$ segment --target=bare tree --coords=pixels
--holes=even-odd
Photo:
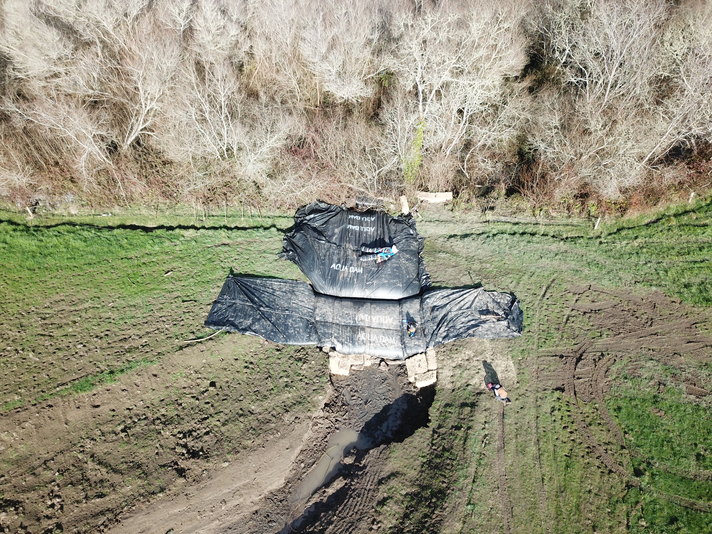
[[[389,101],[386,117],[394,149],[406,168],[412,158],[439,152],[462,163],[474,153],[482,154],[484,146],[491,147],[512,135],[520,126],[521,115],[507,113],[512,91],[507,88],[507,79],[520,73],[526,59],[526,43],[518,26],[525,10],[509,2],[498,6],[488,2],[473,2],[465,5],[446,4],[415,14],[402,14],[396,29],[397,43],[393,48],[390,65],[397,78],[397,89],[404,94],[393,96]],[[508,120],[500,120],[506,115]]]
[[[216,64],[196,62],[183,63],[183,69],[181,73],[179,91],[174,92],[176,107],[166,111],[164,119],[165,130],[162,135],[162,147],[172,143],[171,155],[182,160],[210,155],[226,160],[238,147],[243,133],[239,120],[241,104],[244,100],[244,94],[240,91],[238,77],[230,63],[225,61]]]
[[[123,130],[120,142],[121,148],[126,149],[141,136],[152,135],[151,129],[159,110],[163,96],[175,73],[180,51],[177,38],[169,33],[160,31],[151,20],[131,29],[131,35],[127,39],[121,62],[115,65],[107,65],[107,70],[115,69],[119,90],[109,92],[109,98],[114,100],[116,107],[124,111]]]
[[[25,135],[24,147],[20,148],[15,144],[18,154],[11,159],[26,169],[26,164],[43,165],[44,146],[56,146],[51,137],[61,140],[61,159],[70,162],[86,186],[93,182],[93,173],[96,168],[109,163],[101,138],[107,132],[99,127],[90,113],[64,90],[63,83],[70,75],[73,66],[72,59],[75,45],[56,20],[45,18],[44,5],[38,2],[34,4],[22,3],[9,3],[5,5],[6,26],[0,41],[0,46],[10,61],[10,78],[11,88],[2,99],[0,106],[17,130],[27,128],[27,134],[33,133],[34,137]]]
[[[653,165],[667,154],[674,147],[682,144],[694,147],[697,140],[709,140],[712,136],[712,6],[709,2],[697,1],[683,5],[670,22],[662,36],[664,65],[663,78],[669,88],[661,104],[652,109],[652,123],[657,136],[655,145],[649,151],[643,160],[643,164]]]
[[[195,4],[188,26],[192,29],[192,38],[190,42],[190,48],[200,60],[210,63],[219,63],[226,60],[238,64],[245,60],[245,55],[249,46],[249,40],[247,36],[247,25],[250,15],[250,8],[248,2],[242,1],[201,0]]]
[[[344,0],[330,3],[313,2],[308,6],[313,18],[303,25],[300,31],[299,50],[308,68],[322,87],[340,101],[359,101],[372,95],[375,88],[374,77],[385,68],[380,64],[376,52],[379,40],[378,24],[380,17],[377,3],[355,3]]]
[[[221,196],[252,202],[279,196],[283,206],[325,191],[336,200],[348,188],[378,195],[404,186],[466,189],[509,179],[521,167],[520,154],[528,150],[537,161],[536,174],[560,189],[560,197],[580,189],[616,199],[647,178],[661,180],[671,159],[708,143],[712,132],[712,3],[699,0],[673,4],[662,0],[549,0],[543,4],[475,0],[432,2],[398,0],[357,3],[308,0],[142,0],[78,2],[74,0],[6,0],[0,4],[0,52],[2,56],[0,190],[29,193],[32,187],[55,195],[67,190],[108,191],[107,198],[138,198],[154,186],[187,201],[206,202]],[[536,61],[527,65],[530,50],[536,50]]]
[[[312,73],[307,68],[299,52],[300,40],[299,29],[302,23],[303,17],[309,13],[309,5],[300,0],[264,0],[254,12],[252,30],[254,37],[251,49],[252,57],[247,71],[250,90],[258,94],[260,99],[269,100],[296,107],[312,107],[320,101],[318,86]]]
[[[4,110],[12,115],[15,119],[32,123],[37,127],[45,129],[48,135],[56,136],[64,141],[66,145],[76,156],[77,169],[85,179],[90,180],[93,168],[98,164],[108,164],[109,162],[103,147],[98,140],[101,133],[86,112],[80,108],[75,107],[72,102],[58,100],[50,101],[35,99],[30,106],[21,104],[6,98],[3,104]]]
[[[35,8],[32,3],[19,0],[9,0],[0,6],[3,10],[4,27],[0,37],[0,51],[10,59],[9,74],[13,79],[29,83],[42,84],[65,71],[68,59],[72,52],[72,45],[58,29],[44,23],[36,17]],[[31,27],[35,31],[27,31]]]
[[[669,6],[664,0],[619,2],[600,0],[562,0],[548,3],[542,9],[538,23],[538,37],[544,40],[547,58],[558,71],[562,85],[560,92],[544,91],[538,96],[535,114],[539,124],[532,128],[532,141],[543,159],[559,179],[580,188],[585,185],[607,198],[620,198],[624,190],[640,182],[647,175],[646,156],[657,143],[652,119],[658,102],[657,83],[660,77],[661,41],[660,27],[669,19]]]
[[[657,29],[667,16],[667,4],[662,1],[633,0],[628,2],[597,0],[567,1],[550,3],[544,7],[546,23],[541,27],[542,35],[546,36],[551,54],[564,74],[565,82],[576,89],[584,102],[591,107],[595,113],[604,113],[612,106],[638,106],[650,96],[650,80],[656,73],[650,60],[655,55],[660,36]]]

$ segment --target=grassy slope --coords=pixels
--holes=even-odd
[[[576,418],[602,443],[610,441],[594,402],[575,401],[546,385],[542,353],[549,347],[563,347],[607,335],[569,310],[574,298],[570,289],[590,284],[643,296],[656,289],[683,301],[685,306],[698,306],[700,331],[711,332],[712,276],[712,203],[674,208],[653,217],[625,221],[596,231],[583,224],[544,225],[485,222],[465,217],[420,222],[419,229],[427,237],[425,254],[429,271],[438,285],[460,285],[465,281],[483,284],[487,288],[514,291],[521,299],[527,326],[523,337],[504,344],[517,365],[519,384],[515,391],[516,402],[506,409],[507,440],[504,459],[512,510],[512,532],[709,532],[712,514],[682,505],[671,495],[705,504],[712,498],[709,461],[712,438],[709,397],[696,398],[683,394],[686,377],[692,374],[708,385],[712,376],[709,359],[684,361],[685,372],[665,365],[643,349],[626,354],[622,362],[607,373],[612,385],[605,404],[625,436],[625,447],[607,446],[607,450],[641,482],[636,488],[602,464],[582,438]],[[382,508],[392,531],[435,532],[483,532],[503,523],[502,503],[496,498],[499,480],[494,472],[497,408],[477,392],[458,387],[451,389],[440,388],[431,412],[432,424],[394,453],[394,472],[384,494]],[[448,451],[447,470],[430,458],[430,452]],[[431,513],[412,512],[420,500]],[[453,358],[452,348],[445,348],[441,359]],[[635,373],[627,372],[627,361],[638,364]]]
[[[534,374],[541,350],[602,335],[583,319],[574,316],[562,327],[571,299],[570,287],[589,283],[644,294],[657,288],[694,306],[710,305],[710,272],[705,260],[711,256],[711,204],[677,208],[647,220],[630,221],[595,232],[584,224],[521,224],[489,222],[458,214],[428,214],[418,227],[427,238],[425,258],[436,285],[480,282],[488,288],[514,291],[523,302],[527,331],[520,339],[498,345],[512,354],[520,376],[514,404],[506,409],[507,441],[505,458],[514,532],[610,532],[648,528],[654,532],[704,532],[711,516],[668,500],[667,493],[698,501],[709,500],[710,484],[686,475],[709,472],[710,429],[707,397],[693,401],[679,392],[683,377],[652,358],[631,377],[623,363],[609,374],[618,385],[605,402],[625,434],[626,444],[620,459],[644,481],[642,488],[631,488],[593,459],[576,432],[575,414],[582,414],[595,430],[598,421],[594,403],[578,403],[538,383]],[[4,303],[0,326],[9,336],[2,342],[0,401],[5,412],[27,409],[55,395],[78,394],[126,375],[137,375],[183,347],[180,341],[205,334],[201,323],[230,266],[242,272],[291,278],[302,277],[292,263],[273,260],[281,245],[281,231],[292,222],[289,217],[249,219],[229,217],[197,222],[193,219],[90,218],[72,219],[72,226],[46,217],[28,226],[9,215],[0,226],[0,297]],[[496,500],[496,407],[465,381],[466,367],[461,384],[439,390],[431,412],[432,425],[394,449],[394,472],[383,492],[384,527],[415,532],[467,532],[488,530],[501,519],[501,503]],[[215,422],[222,443],[216,454],[227,454],[231,443],[248,440],[258,426],[245,423],[263,408],[275,411],[275,421],[291,410],[303,410],[314,404],[285,391],[286,401],[274,409],[269,402],[276,386],[282,394],[283,377],[296,376],[306,383],[323,378],[323,369],[309,357],[266,351],[250,337],[229,365],[222,356],[207,359],[200,376],[241,376],[204,416],[232,407],[240,408]],[[166,418],[171,425],[195,413],[193,371],[176,367],[174,385],[162,395],[171,407]],[[241,400],[248,383],[275,383],[266,397]],[[137,447],[161,438],[149,424],[134,429]],[[709,362],[690,361],[688,368],[710,380]],[[669,387],[661,393],[652,388],[661,375]],[[698,327],[712,331],[707,310]],[[650,415],[651,407],[668,415],[662,422]],[[109,464],[113,455],[110,442],[104,451]],[[221,347],[220,336],[205,347]],[[150,219],[153,230],[139,227]],[[260,365],[250,364],[258,351]]]
[[[280,247],[281,230],[290,224],[290,218],[245,219],[239,218],[197,224],[189,219],[172,221],[168,226],[141,226],[141,219],[121,228],[121,221],[74,219],[69,225],[48,218],[30,226],[10,220],[0,224],[0,255],[3,259],[3,268],[0,272],[0,297],[4,303],[0,326],[8,336],[2,350],[0,393],[0,406],[6,409],[65,392],[88,390],[95,383],[110,380],[119,374],[149,363],[181,346],[181,341],[205,334],[201,324],[230,267],[238,271],[274,276],[299,277],[299,271],[289,262],[273,260]],[[62,360],[61,365],[54,365],[53,359]]]
[[[245,449],[255,448],[293,422],[310,416],[326,389],[325,356],[316,348],[282,347],[248,336],[218,335],[206,342],[185,344],[184,340],[209,335],[202,323],[231,266],[239,272],[295,278],[302,277],[293,263],[274,259],[281,248],[281,230],[291,225],[291,217],[200,220],[174,218],[163,221],[134,217],[126,221],[103,218],[72,219],[68,224],[49,218],[35,219],[29,226],[10,216],[0,223],[0,299],[2,303],[0,357],[0,473],[0,508],[10,514],[0,518],[0,530],[17,531],[21,522],[40,532],[61,528],[95,533],[97,523],[111,518],[123,508],[184,479],[193,480]],[[57,476],[62,502],[46,507],[46,492],[54,490]],[[56,438],[42,427],[57,428]]]

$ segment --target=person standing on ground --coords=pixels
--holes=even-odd
[[[492,366],[488,361],[484,360],[482,361],[485,373],[484,380],[487,389],[491,391],[495,397],[497,399],[505,403],[511,402],[506,391],[500,383],[496,372]]]
[[[492,391],[495,397],[496,398],[501,401],[507,403],[511,402],[511,399],[509,399],[507,391],[498,383],[494,383],[488,382],[486,385],[489,390]]]

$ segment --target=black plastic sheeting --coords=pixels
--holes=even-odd
[[[386,359],[404,359],[412,355],[423,352],[427,349],[427,341],[424,328],[417,328],[414,335],[410,337],[406,329],[407,321],[413,321],[418,325],[422,323],[419,296],[394,301],[376,300],[348,299],[321,295],[315,295],[316,305],[316,327],[319,346],[335,348],[339,352],[345,354],[365,354]]]
[[[501,338],[518,336],[522,326],[522,314],[516,298],[510,294],[475,288],[429,290],[420,295],[397,300],[369,300],[334,297],[315,293],[308,284],[296,281],[229,275],[207,318],[206,326],[255,335],[283,344],[331,347],[344,354],[366,354],[387,359],[399,360],[423,352],[428,348],[466,337]],[[409,336],[406,327],[410,321],[416,324],[415,336]]]
[[[471,289],[444,289],[429,291],[422,295],[421,304],[421,312],[426,321],[428,332],[428,346],[435,346],[461,338],[474,337],[489,339],[517,337],[522,330],[523,314],[519,306],[519,302],[513,294],[504,292],[488,291],[480,287]]]
[[[423,240],[417,233],[413,219],[409,216],[394,217],[382,211],[369,211],[361,212],[321,202],[315,202],[299,209],[295,215],[295,225],[285,237],[282,256],[295,262],[310,281],[316,292],[331,296],[394,300],[419,294],[430,283],[421,256]]]
[[[229,330],[259,336],[278,343],[296,345],[316,345],[318,340],[315,322],[315,304],[314,293],[307,283],[288,280],[252,277],[238,277],[231,274],[225,282],[208,316],[205,325],[212,328]]]

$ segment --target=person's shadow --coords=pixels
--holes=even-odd
[[[491,383],[494,384],[500,384],[498,376],[495,370],[491,364],[488,361],[484,360],[482,362],[485,374],[484,379],[485,384]]]

